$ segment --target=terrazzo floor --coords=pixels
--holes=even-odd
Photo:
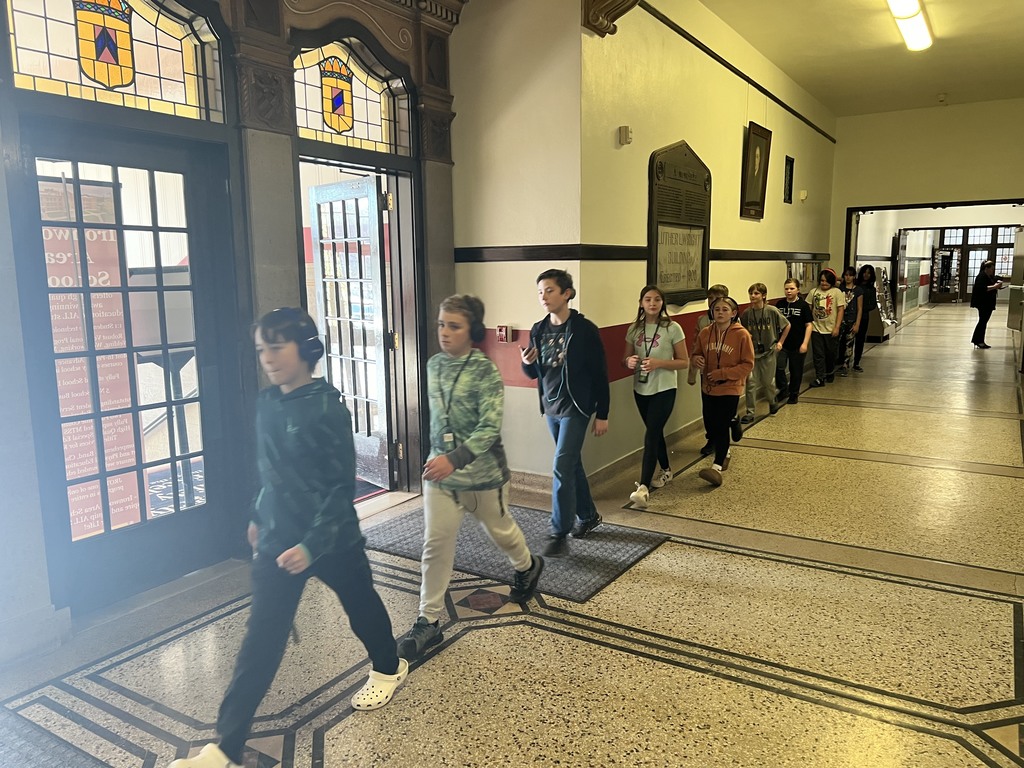
[[[594,491],[606,521],[666,533],[667,541],[584,604],[542,595],[524,609],[507,601],[508,585],[457,573],[448,595],[445,640],[418,662],[393,702],[379,712],[354,713],[347,701],[366,676],[366,661],[331,593],[313,581],[296,619],[300,642],[292,644],[258,717],[246,765],[261,768],[464,766],[805,766],[874,768],[1024,765],[1024,536],[1020,522],[1024,460],[1018,367],[1002,308],[990,322],[988,352],[968,347],[975,314],[966,307],[945,305],[920,313],[889,342],[869,348],[860,373],[808,393],[773,417],[760,415],[736,447],[722,488],[698,480],[700,433],[683,434],[673,441],[674,481],[654,494],[646,511],[626,503],[635,468],[604,478]],[[0,746],[0,767],[55,766],[81,754],[81,766],[161,767],[207,742],[248,611],[244,564],[236,562],[210,577],[94,621],[58,652],[0,671],[0,699],[23,722],[68,746],[58,761],[41,751],[37,761]],[[419,565],[413,560],[371,552],[377,585],[400,634],[416,617]],[[415,498],[387,511],[377,501],[367,526],[415,507]],[[514,503],[537,507],[549,503],[545,492],[517,489]],[[935,338],[946,343],[937,362]],[[571,542],[578,555],[589,542]]]

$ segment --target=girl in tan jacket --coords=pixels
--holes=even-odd
[[[748,331],[737,322],[738,304],[729,297],[715,299],[711,307],[713,322],[699,333],[691,358],[691,366],[701,372],[702,403],[704,420],[715,448],[713,464],[701,470],[698,476],[715,486],[722,485],[722,473],[729,465],[730,430],[734,441],[742,437],[742,430],[736,416],[740,395],[744,393],[746,379],[754,366],[754,354],[752,340]]]

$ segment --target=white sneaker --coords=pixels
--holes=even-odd
[[[641,507],[646,507],[649,499],[649,491],[647,487],[641,484],[637,483],[637,488],[630,496],[630,501],[635,504]]]
[[[231,761],[216,744],[211,743],[204,746],[197,756],[190,758],[177,759],[170,764],[169,768],[242,768],[242,766]]]
[[[663,487],[674,478],[671,470],[662,470],[662,471],[652,479],[651,488],[657,489]]]

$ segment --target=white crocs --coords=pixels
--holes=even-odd
[[[387,675],[371,670],[367,681],[361,689],[352,697],[351,702],[353,709],[366,711],[380,708],[386,705],[392,698],[396,690],[406,679],[409,667],[408,661],[400,657],[398,671],[393,675]]]

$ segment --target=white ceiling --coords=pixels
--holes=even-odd
[[[1024,0],[921,0],[935,43],[920,53],[907,51],[885,0],[699,0],[837,116],[844,116],[936,106],[941,92],[947,94],[947,103],[956,104],[1024,97]]]

